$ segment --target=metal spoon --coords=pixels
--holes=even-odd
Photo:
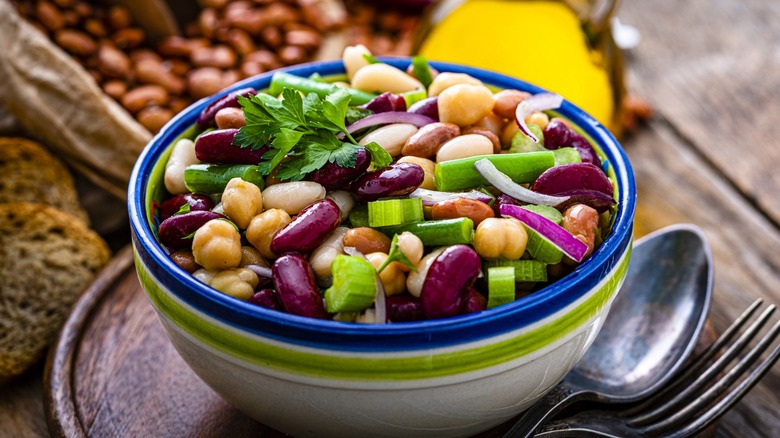
[[[705,237],[698,227],[688,224],[671,226],[657,231],[635,242],[625,282],[609,313],[601,330],[588,351],[561,383],[528,410],[504,437],[528,437],[555,414],[576,401],[594,401],[604,403],[631,403],[650,396],[664,385],[680,368],[694,349],[706,321],[710,305],[713,277],[711,252]]]

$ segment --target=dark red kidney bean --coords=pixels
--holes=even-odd
[[[230,93],[229,93],[213,102],[205,108],[197,118],[197,124],[204,129],[215,126],[215,114],[221,109],[228,107],[232,107],[239,108],[238,96],[248,97],[257,93],[253,88],[243,88]]]
[[[306,207],[288,224],[274,235],[271,242],[271,251],[277,254],[282,254],[290,252],[310,252],[320,245],[337,226],[340,222],[340,211],[336,203],[330,199],[324,199],[315,202]]]
[[[266,308],[279,311],[283,311],[277,292],[273,289],[268,288],[264,288],[255,293],[248,301],[253,304]]]
[[[466,299],[463,304],[463,308],[461,310],[461,314],[467,314],[479,312],[487,309],[487,300],[483,294],[473,287],[469,289]]]
[[[172,216],[163,221],[158,228],[158,238],[163,245],[171,249],[186,249],[191,248],[192,242],[191,238],[185,238],[193,233],[207,222],[213,219],[226,218],[223,215],[209,211],[190,211],[192,212]]]
[[[392,164],[378,171],[366,173],[353,182],[350,189],[352,193],[358,201],[363,202],[373,201],[385,197],[402,196],[410,193],[416,189],[423,181],[424,177],[424,171],[420,166],[410,163],[399,163]]]
[[[243,147],[233,144],[234,139],[239,130],[236,128],[216,130],[201,135],[196,139],[195,148],[196,157],[202,162],[210,164],[257,164],[261,161],[262,155],[270,148],[264,147],[255,150],[250,147]]]
[[[581,190],[594,190],[605,194],[612,198],[614,189],[612,183],[606,176],[599,166],[589,163],[571,163],[569,164],[555,166],[544,171],[531,186],[531,190],[544,194],[555,195],[565,192]]]
[[[439,122],[438,100],[438,96],[433,96],[421,100],[413,104],[408,108],[407,112],[425,115]]]
[[[367,103],[361,106],[363,108],[368,109],[376,113],[395,111],[406,111],[407,109],[405,100],[402,96],[396,95],[390,92],[384,92]]]
[[[159,209],[160,215],[160,220],[163,221],[177,213],[184,204],[189,204],[190,211],[205,211],[212,210],[215,204],[210,196],[199,194],[186,193],[175,195],[168,199],[161,204]]]
[[[326,319],[329,315],[325,312],[323,301],[315,282],[315,275],[308,262],[300,254],[287,254],[278,258],[274,263],[272,269],[272,276],[275,289],[282,307],[286,312],[301,316],[322,319]]]
[[[591,144],[585,138],[569,127],[562,121],[558,119],[553,119],[548,124],[543,131],[544,137],[544,146],[548,149],[554,150],[563,147],[574,147],[580,154],[582,162],[591,163],[598,166],[601,165],[600,160],[596,154]]]
[[[505,194],[501,194],[495,199],[492,206],[496,218],[497,217],[503,217],[500,213],[500,206],[505,204],[514,205],[521,205],[518,201],[511,197]]]
[[[601,162],[591,144],[583,136],[573,131],[570,134],[570,138],[569,145],[574,148],[579,152],[582,163],[591,163],[601,168]]]
[[[422,305],[419,299],[411,295],[402,294],[386,297],[386,306],[387,318],[392,322],[418,321],[425,319],[425,313],[423,312]]]
[[[420,298],[425,315],[430,319],[434,319],[458,315],[469,294],[469,290],[479,274],[481,263],[479,255],[470,247],[466,245],[453,245],[444,250],[434,261],[429,269],[421,291]]]
[[[370,164],[370,158],[365,148],[360,148],[357,153],[355,166],[351,168],[339,166],[335,163],[326,163],[323,167],[308,174],[305,178],[306,180],[316,182],[322,185],[328,191],[336,190],[341,188],[348,184],[366,172]]]

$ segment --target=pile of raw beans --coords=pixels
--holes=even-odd
[[[217,290],[263,307],[306,317],[381,323],[442,318],[481,311],[513,301],[566,274],[590,255],[608,232],[616,206],[613,184],[602,168],[608,168],[589,141],[549,111],[561,106],[562,97],[547,93],[533,95],[517,90],[494,91],[467,74],[435,72],[423,58],[414,58],[406,72],[375,59],[363,46],[347,47],[343,57],[347,82],[328,82],[317,76],[305,78],[277,72],[266,92],[242,88],[215,101],[200,114],[198,137],[176,141],[166,165],[164,181],[170,197],[155,207],[159,241],[178,265]]]

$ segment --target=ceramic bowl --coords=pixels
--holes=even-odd
[[[174,346],[197,375],[232,405],[263,424],[295,436],[452,437],[473,435],[511,419],[551,389],[580,359],[597,334],[624,279],[629,262],[636,191],[632,169],[619,143],[601,124],[567,101],[557,112],[568,119],[598,146],[609,173],[614,177],[619,206],[611,233],[593,255],[568,275],[541,290],[509,304],[475,314],[421,322],[370,325],[311,319],[269,310],[227,296],[198,281],[175,264],[155,238],[151,206],[165,197],[162,175],[170,147],[179,136],[194,134],[196,116],[217,96],[197,102],[168,123],[143,151],[132,173],[128,196],[137,271],[141,284]],[[431,63],[436,70],[466,73],[493,87],[542,92],[539,88],[514,78],[471,67],[441,63]],[[344,71],[340,60],[305,64],[284,69],[295,75],[341,76]],[[244,81],[219,94],[243,87],[267,88],[272,74],[268,73]],[[383,59],[394,66],[405,68],[410,59]]]

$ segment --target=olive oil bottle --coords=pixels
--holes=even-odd
[[[429,8],[422,20],[414,44],[414,53],[434,60],[459,63],[487,69],[515,77],[560,94],[592,115],[615,133],[619,135],[622,104],[625,91],[621,54],[612,37],[609,21],[619,0],[440,0]]]

